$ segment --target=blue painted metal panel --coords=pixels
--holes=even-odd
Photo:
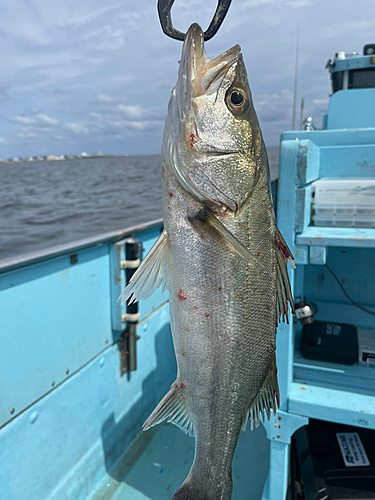
[[[364,145],[368,144],[373,145],[375,142],[375,127],[371,128],[363,129],[318,130],[312,131],[289,131],[281,135],[281,144],[285,141],[302,140],[311,140],[318,148],[338,146],[359,145]],[[364,178],[369,175],[363,174]],[[279,161],[283,161],[281,157]]]
[[[326,146],[321,148],[320,160],[319,177],[338,177],[342,178],[347,177],[358,178],[362,177],[371,178],[375,178],[375,144],[365,144],[361,145],[335,146],[331,147]]]
[[[303,384],[293,383],[290,390],[289,407],[289,411],[292,413],[303,415],[308,417],[361,427],[365,427],[375,429],[375,398],[373,397],[342,390],[337,390],[307,385]]]
[[[374,397],[375,374],[375,370],[357,364],[349,365],[340,365],[336,363],[332,363],[306,359],[296,349],[294,361],[294,382],[322,387],[331,388],[338,390],[346,389],[344,390]],[[329,321],[333,321],[332,316],[330,316]]]
[[[188,473],[194,457],[194,439],[185,435],[175,426],[171,424],[161,424],[141,436],[133,446],[123,464],[123,473],[109,480],[97,493],[94,500],[170,500],[174,492],[178,489]],[[232,471],[233,481],[233,487],[232,500],[260,500],[268,468],[269,454],[269,448],[264,429],[260,427],[252,432],[248,430],[241,434],[234,454]]]
[[[326,264],[327,256],[327,248],[324,246],[311,246],[310,249],[309,260],[310,264],[319,265],[324,265]]]
[[[368,56],[362,56],[350,57],[343,59],[335,59],[335,63],[334,67],[330,68],[331,73],[335,72],[355,69],[359,69],[371,67],[375,66],[372,61],[372,57]]]
[[[328,248],[327,263],[336,275],[350,296],[358,303],[375,311],[375,286],[372,278],[375,274],[375,267],[374,250],[365,248]],[[360,309],[353,306],[346,297],[336,281],[328,270],[323,266],[306,266],[304,270],[304,292],[306,299],[320,304],[317,315],[317,319],[332,320],[339,321],[346,313],[346,307],[352,308],[348,317],[348,322],[360,326],[368,326],[375,325],[375,318]],[[325,316],[321,316],[324,303],[330,304],[327,310],[323,309]]]
[[[370,248],[375,248],[375,229],[371,228],[345,228],[331,227],[333,228],[309,226],[305,228],[301,234],[296,235],[296,243],[299,245],[315,245],[320,246]]]
[[[106,347],[111,340],[111,331],[108,244],[91,250],[82,251],[78,255],[78,263],[71,265],[69,257],[63,257],[0,275],[1,310],[0,321],[0,341],[3,353],[0,359],[0,425],[2,425],[66,379],[68,374],[77,370]]]
[[[311,181],[323,177],[355,177],[370,178],[375,176],[375,128],[360,129],[286,132],[282,137],[280,151],[278,206],[277,218],[279,228],[296,257],[297,269],[290,274],[292,290],[296,301],[304,299],[317,303],[319,309],[315,319],[343,322],[360,326],[374,325],[373,317],[349,303],[335,280],[324,266],[326,262],[336,273],[347,291],[356,301],[370,310],[375,311],[373,277],[375,273],[374,263],[375,229],[343,228],[323,228],[310,226],[311,212]],[[374,428],[375,418],[375,396],[373,385],[375,378],[371,369],[354,365],[350,367],[303,359],[295,346],[295,339],[299,338],[301,327],[290,321],[290,325],[281,325],[277,335],[277,357],[282,411],[299,415]],[[272,429],[274,439],[271,443],[270,472],[262,498],[272,500],[285,500],[289,457],[288,442],[281,443],[281,435]],[[340,114],[346,113],[348,109],[341,104]],[[375,106],[375,95],[371,89],[372,102],[371,106]],[[303,387],[298,387],[295,380],[306,383]],[[372,109],[371,114],[373,128],[375,114]],[[354,126],[347,123],[341,126]]]
[[[308,139],[306,140],[302,137],[298,140],[297,161],[297,168],[294,173],[295,183],[302,186],[308,184],[317,179],[319,175],[320,155],[320,149],[315,145],[313,141]]]
[[[0,430],[0,484],[1,498],[9,500],[88,500],[100,481],[112,474],[113,468],[141,429],[141,425],[174,380],[176,368],[170,331],[168,307],[164,306],[138,326],[137,332],[140,336],[138,343],[138,365],[143,368],[126,376],[120,377],[120,358],[117,345],[111,346],[90,362]]]

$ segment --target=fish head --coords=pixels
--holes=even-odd
[[[215,208],[235,211],[239,209],[249,195],[255,182],[259,159],[265,151],[258,120],[254,108],[246,71],[240,47],[236,45],[214,59],[208,57],[205,50],[203,32],[199,25],[193,24],[186,34],[182,52],[177,83],[172,92],[164,134],[162,154],[176,177],[184,188],[201,201],[211,205]]]

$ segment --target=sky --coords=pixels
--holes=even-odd
[[[83,151],[93,154],[100,150],[105,154],[158,154],[161,148],[163,128],[170,94],[176,80],[182,43],[166,37],[162,32],[156,10],[156,0],[19,0],[0,3],[1,66],[0,71],[0,157],[7,158],[54,154],[77,154]],[[326,112],[330,90],[329,76],[324,64],[338,51],[362,53],[363,44],[375,42],[375,2],[370,0],[233,0],[228,15],[216,36],[206,44],[207,55],[214,57],[236,44],[241,45],[256,109],[267,147],[276,146],[283,131],[291,129],[297,26],[300,32],[300,42],[297,104],[305,97],[305,116],[312,115],[316,125],[321,126],[322,115]],[[184,33],[192,22],[197,22],[206,29],[216,8],[217,0],[176,0],[172,10],[173,25]]]

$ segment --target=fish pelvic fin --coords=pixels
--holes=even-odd
[[[206,237],[209,241],[213,241],[218,244],[224,245],[229,251],[235,253],[244,258],[247,262],[263,267],[257,258],[220,222],[210,210],[208,207],[204,207],[196,216],[187,218],[194,230],[203,238]]]
[[[170,390],[159,403],[143,425],[143,430],[147,430],[155,425],[165,420],[178,426],[185,434],[189,434],[190,436],[194,436],[193,423],[188,410],[185,397],[183,391],[184,385],[176,381],[172,385]]]
[[[276,424],[276,410],[279,406],[280,397],[279,396],[279,388],[277,378],[276,360],[275,359],[274,367],[269,373],[264,383],[250,407],[243,422],[241,430],[245,431],[248,421],[250,420],[251,431],[260,424],[260,417],[262,417],[263,423],[265,420],[265,413],[269,421],[270,419],[272,409]]]
[[[278,321],[281,321],[289,323],[288,316],[288,301],[290,305],[292,313],[295,314],[291,288],[287,270],[287,262],[290,261],[294,269],[295,267],[292,255],[281,233],[277,230],[276,237],[276,251],[277,273],[277,315]]]
[[[130,280],[118,299],[122,304],[130,299],[129,304],[135,303],[141,299],[146,299],[150,297],[158,287],[162,286],[162,292],[168,288],[168,274],[170,274],[172,263],[172,253],[169,239],[166,231],[164,230],[144,259],[139,267]]]

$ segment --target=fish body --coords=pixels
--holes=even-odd
[[[174,500],[230,500],[232,491],[231,463],[239,435],[249,419],[252,427],[259,424],[259,417],[264,411],[269,419],[271,408],[275,413],[279,398],[275,352],[276,327],[280,316],[287,315],[287,301],[292,302],[286,267],[290,253],[276,226],[271,196],[267,155],[253,104],[240,48],[236,46],[212,61],[206,56],[201,28],[194,23],[185,37],[177,84],[172,92],[164,134],[162,153],[162,172],[164,232],[125,290],[125,298],[147,298],[160,283],[169,289],[171,324],[178,369],[177,377],[171,389],[144,424],[146,429],[166,419],[196,437],[194,462],[187,478],[174,496]]]

